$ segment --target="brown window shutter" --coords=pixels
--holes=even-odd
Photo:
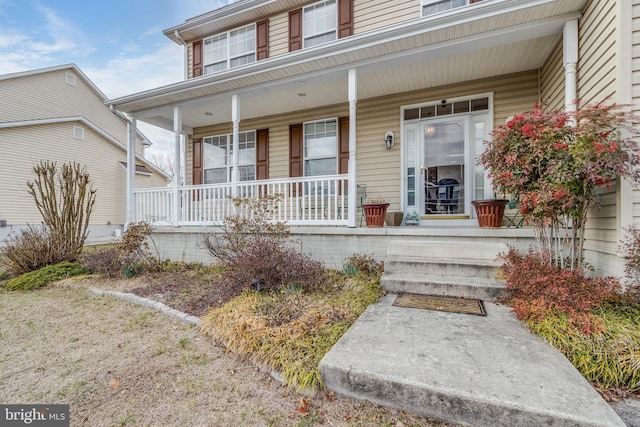
[[[261,129],[256,131],[256,179],[260,180],[264,179],[268,179],[268,175],[269,145],[269,129]]]
[[[301,124],[289,125],[289,177],[299,177],[303,176],[303,125]],[[292,195],[302,194],[302,185],[300,184],[292,188]]]
[[[265,59],[269,57],[269,23],[268,19],[261,21],[256,23],[256,51],[257,61]]]
[[[353,35],[353,12],[354,8],[353,4],[353,0],[338,0],[338,38],[341,38]]]
[[[195,139],[192,141],[193,147],[193,155],[192,178],[192,185],[199,185],[203,183],[203,161],[202,163],[203,146],[202,139]]]
[[[298,50],[302,48],[302,9],[298,9],[289,12],[289,52],[293,51]]]
[[[349,117],[342,117],[338,119],[339,139],[338,143],[339,145],[338,155],[339,163],[338,174],[344,174],[348,173],[349,147]]]
[[[192,142],[193,146],[192,179],[192,185],[199,185],[203,184],[203,144],[202,139],[194,139]],[[200,191],[193,191],[193,200],[200,200],[201,198]]]
[[[298,177],[303,176],[303,131],[302,124],[296,124],[294,125],[290,125],[289,130],[289,177]]]
[[[471,0],[470,3],[476,3],[484,0]]]
[[[203,62],[202,45],[202,40],[193,42],[192,47],[192,77],[197,77],[202,76],[203,72],[203,67],[202,60]]]

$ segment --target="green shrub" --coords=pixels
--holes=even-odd
[[[54,281],[70,277],[89,273],[90,272],[78,263],[73,263],[65,261],[54,265],[49,265],[37,270],[18,276],[7,281],[4,286],[7,290],[28,290],[41,288]]]

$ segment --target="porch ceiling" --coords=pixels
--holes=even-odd
[[[242,120],[347,102],[347,70],[354,67],[358,72],[358,100],[433,87],[540,68],[560,41],[564,22],[579,17],[578,12],[587,0],[543,0],[535,1],[513,0],[488,0],[460,12],[445,14],[436,18],[419,20],[391,28],[343,39],[330,46],[323,46],[265,60],[216,75],[210,75],[110,101],[117,109],[134,114],[139,120],[172,130],[173,106],[182,106],[183,123],[187,132],[196,127],[231,121],[231,95],[239,94]]]

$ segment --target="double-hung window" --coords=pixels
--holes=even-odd
[[[304,123],[304,175],[309,176],[332,175],[337,173],[338,158],[337,119],[326,119],[317,121]]]
[[[209,37],[203,40],[204,75],[214,72],[232,68],[249,63],[255,62],[256,58],[256,34],[255,23],[247,26],[236,29]]]
[[[233,154],[232,149],[232,134],[212,136],[203,138],[204,146],[204,184],[226,183],[231,181],[232,159]],[[255,131],[249,131],[239,133],[239,176],[240,181],[250,181],[256,179],[256,135]]]
[[[441,12],[452,9],[464,6],[470,2],[467,0],[422,0],[422,16],[426,16]]]
[[[337,36],[337,9],[336,0],[326,0],[304,7],[303,12],[303,47],[306,48],[336,40]]]

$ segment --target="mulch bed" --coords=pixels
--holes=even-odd
[[[210,309],[220,307],[241,293],[241,289],[233,288],[217,280],[203,276],[199,271],[185,271],[154,273],[149,273],[144,276],[148,279],[149,284],[130,290],[134,294],[160,301],[180,311],[199,317],[207,313]]]

